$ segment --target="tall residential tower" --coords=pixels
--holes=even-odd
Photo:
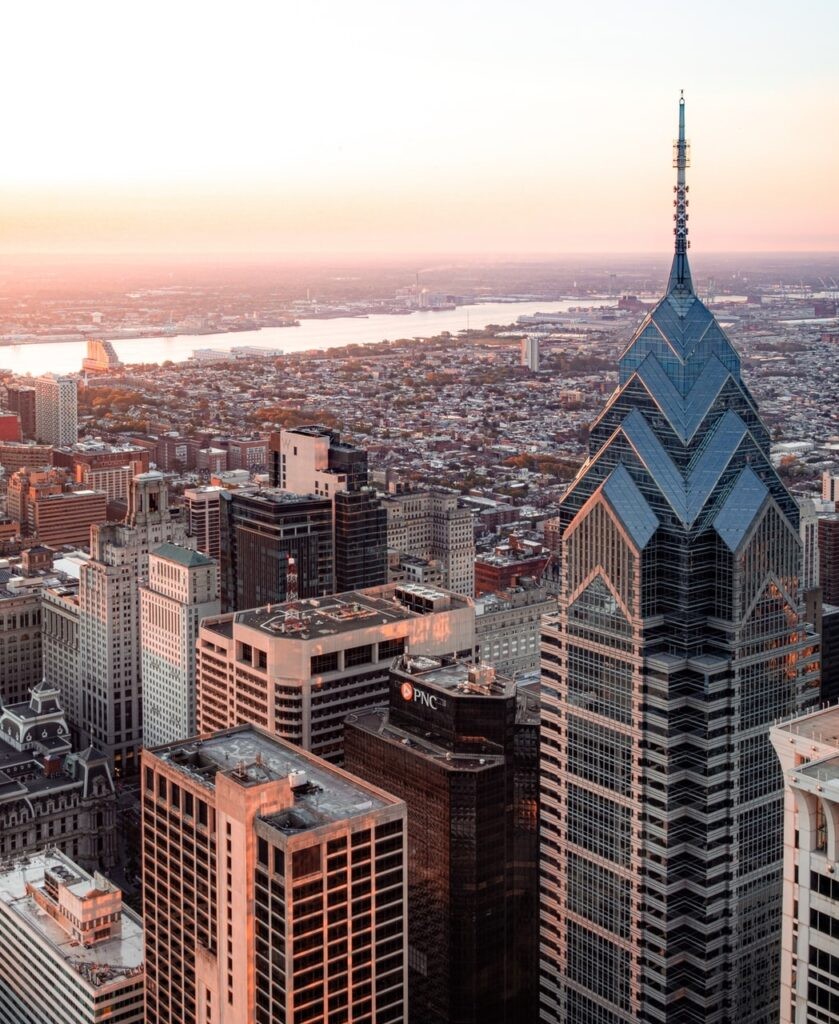
[[[778,1019],[783,784],[767,734],[772,721],[804,708],[818,683],[799,609],[799,510],[770,463],[768,433],[741,375],[738,353],[694,290],[687,255],[687,156],[682,99],[675,157],[675,254],[665,295],[643,321],[621,358],[618,387],[591,427],[590,454],[560,503],[561,581],[558,615],[549,618],[543,635],[541,1020],[605,1024],[648,1022],[772,1024]]]

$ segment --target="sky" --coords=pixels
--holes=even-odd
[[[441,254],[528,255],[597,252],[655,252],[672,247],[672,155],[679,91],[684,88],[692,162],[689,172],[691,244],[707,252],[839,251],[839,4],[834,0],[704,2],[513,0],[274,0],[270,2],[46,0],[5,9],[0,74],[2,142],[0,165],[0,251],[7,253],[211,253],[223,255]]]

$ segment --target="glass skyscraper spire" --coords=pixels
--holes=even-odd
[[[767,735],[770,724],[807,706],[817,691],[817,657],[800,621],[798,509],[769,461],[769,436],[741,374],[738,354],[694,289],[687,255],[687,150],[682,99],[675,156],[675,253],[666,293],[641,324],[621,358],[619,385],[591,427],[589,456],[561,502],[561,592],[558,615],[547,621],[543,636],[541,1021],[586,1024],[727,1022],[773,1024],[778,1015],[782,782]]]

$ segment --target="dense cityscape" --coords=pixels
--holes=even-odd
[[[839,329],[839,262],[833,253],[689,256],[686,107],[681,95],[673,159],[673,247],[671,253],[553,258],[141,260],[0,259],[0,1024],[831,1024],[839,1021]]]

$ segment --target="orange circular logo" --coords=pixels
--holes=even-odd
[[[414,687],[408,682],[404,682],[401,686],[401,695],[405,701],[412,701],[414,696]]]

